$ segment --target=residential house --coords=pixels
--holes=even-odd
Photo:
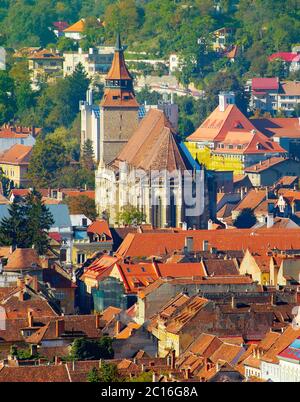
[[[272,113],[281,111],[286,113],[290,117],[300,101],[300,82],[296,81],[281,81],[277,78],[253,78],[251,82],[251,93],[250,106],[253,110],[258,109],[264,112]]]
[[[285,382],[294,381],[299,382],[299,363],[297,359],[300,331],[299,329],[295,329],[291,326],[288,326],[280,336],[276,339],[271,348],[260,357],[261,365],[261,378],[267,380],[274,382]]]
[[[19,144],[27,146],[34,146],[36,141],[36,137],[40,134],[41,128],[16,126],[8,124],[4,124],[0,129],[0,148],[2,151],[6,151],[14,145]]]
[[[222,27],[213,32],[213,50],[221,53],[229,47],[232,43],[234,32],[234,28],[224,27]]]
[[[233,297],[231,302],[227,304],[210,301],[198,295],[190,297],[183,293],[176,296],[167,303],[150,321],[148,328],[158,340],[158,350],[159,356],[164,356],[171,350],[175,350],[176,356],[178,356],[185,351],[199,333],[204,333],[214,334],[218,336],[240,336],[246,340],[261,339],[270,328],[274,327],[284,328],[292,319],[292,305],[274,305],[257,303],[255,299],[251,302],[238,304]],[[286,322],[284,317],[278,322],[280,311],[289,318]]]
[[[257,164],[250,166],[245,169],[245,172],[249,178],[254,188],[255,187],[263,187],[272,186],[276,182],[283,176],[300,176],[300,163],[297,161],[289,158],[279,157],[274,157],[264,160],[266,161],[261,161]]]
[[[296,49],[292,49],[292,52],[277,52],[269,56],[268,59],[269,61],[280,60],[284,63],[290,72],[295,72],[299,70],[300,68],[300,54],[299,49],[295,48]]]
[[[265,285],[275,285],[275,283],[271,283],[270,272],[272,269],[276,269],[278,262],[273,256],[266,252],[250,251],[248,248],[244,256],[239,269],[241,275],[251,275],[252,279],[260,284]]]
[[[28,65],[31,76],[33,88],[39,88],[40,82],[54,82],[57,78],[61,78],[63,74],[63,57],[59,55],[60,54],[47,49],[43,49],[32,53],[28,58],[29,65]]]
[[[77,286],[74,280],[68,272],[67,272],[57,264],[53,264],[51,267],[42,271],[42,285],[40,286],[46,287],[45,292],[53,297],[57,302],[61,311],[65,314],[75,314],[76,304],[76,290]]]
[[[69,27],[69,26],[68,22],[60,20],[58,21],[53,22],[52,27],[50,28],[58,38],[65,35],[64,34],[63,31]]]
[[[74,229],[73,247],[72,256],[72,260],[74,265],[79,265],[84,263],[96,253],[101,252],[108,252],[112,250],[113,242],[112,236],[108,225],[107,221],[103,220],[98,220],[91,223],[87,226],[81,228],[77,226]],[[84,223],[88,224],[88,221],[84,221]]]
[[[79,63],[83,66],[89,78],[94,78],[98,75],[100,80],[102,75],[106,75],[111,67],[114,55],[114,46],[100,46],[95,48],[91,48],[86,52],[79,48],[78,51],[67,51],[63,53],[63,72],[64,76],[72,75],[76,68]]]
[[[145,288],[140,290],[138,294],[135,319],[138,323],[143,324],[156,314],[172,298],[176,297],[177,294],[186,292],[190,296],[197,295],[204,295],[208,299],[219,299],[223,297],[225,299],[231,298],[232,294],[242,294],[248,292],[256,296],[261,293],[262,288],[249,277],[241,276],[234,276],[227,275],[223,276],[204,277],[202,278],[196,277],[188,277],[175,279],[169,278],[160,278]]]
[[[255,127],[269,137],[287,151],[290,157],[299,157],[300,153],[300,122],[298,118],[290,118],[271,118],[253,119],[251,120]]]
[[[65,29],[63,31],[65,37],[73,40],[77,41],[81,40],[84,36],[84,33],[86,25],[85,18],[81,18],[80,20],[69,26]],[[98,21],[99,29],[102,25],[101,21],[98,18]]]
[[[30,182],[27,176],[28,174],[28,168],[31,155],[33,147],[20,144],[15,144],[10,148],[3,152],[0,156],[0,167],[5,175],[8,179],[14,182],[14,185],[18,187],[23,186],[27,186]]]
[[[72,252],[73,230],[68,206],[65,204],[51,204],[46,206],[52,215],[54,222],[51,226],[48,232],[51,234],[55,233],[61,240],[60,261],[68,265],[70,265],[72,261]]]
[[[205,165],[207,168],[212,170],[231,171],[235,174],[244,174],[245,168],[268,158],[276,156],[283,156],[287,153],[277,142],[273,141],[263,134],[253,125],[251,120],[247,119],[235,104],[235,98],[234,93],[220,93],[219,98],[219,105],[194,133],[187,138],[186,145],[193,157]]]
[[[32,248],[16,248],[10,252],[7,256],[7,261],[3,268],[3,274],[11,279],[8,280],[17,282],[18,278],[27,275],[37,277],[38,280],[42,280],[42,273],[43,269],[48,268],[48,258],[39,256],[36,250]]]

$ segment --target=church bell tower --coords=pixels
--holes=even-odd
[[[115,49],[114,57],[111,68],[106,78],[104,94],[103,98],[100,104],[100,159],[102,163],[107,164],[114,160],[135,131],[138,125],[138,117],[139,105],[135,97],[133,85],[133,78],[126,65],[124,55],[124,48],[122,47],[120,35],[118,33]]]

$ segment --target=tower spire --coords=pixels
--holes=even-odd
[[[115,51],[119,52],[123,50],[121,43],[121,37],[119,32],[117,32],[117,36],[116,40]]]

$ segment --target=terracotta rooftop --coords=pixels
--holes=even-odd
[[[279,361],[277,356],[280,353],[285,349],[296,339],[300,336],[300,331],[299,329],[295,330],[290,326],[284,330],[284,331],[275,341],[270,348],[261,358],[261,360],[268,362],[274,363],[278,363]]]
[[[27,146],[19,144],[14,144],[11,148],[4,152],[0,155],[0,163],[4,164],[21,165],[28,165],[32,151],[33,147],[31,146]]]
[[[229,260],[230,259],[224,260],[226,259],[209,259],[204,261],[203,260],[202,264],[204,267],[206,272],[206,276],[218,276],[235,275],[239,275],[238,267],[238,263],[237,260],[233,259]]]
[[[269,158],[254,165],[248,167],[244,169],[245,171],[245,173],[260,173],[280,164],[286,161],[288,162],[290,160],[289,158],[279,157],[271,157],[273,158]]]
[[[278,90],[279,88],[279,79],[277,78],[253,78],[252,81],[252,90],[256,91],[267,90]]]
[[[151,109],[146,116],[141,122],[139,126],[133,135],[117,157],[112,163],[112,165],[118,167],[121,162],[126,162],[132,167],[146,171],[155,170],[166,170],[172,173],[175,169],[180,171],[193,169],[189,161],[179,146],[179,139],[174,129],[162,110]]]
[[[24,382],[70,382],[70,377],[69,377],[66,365],[44,366],[29,366],[9,367],[5,366],[0,369],[0,382],[13,382],[17,383]]]
[[[286,138],[300,138],[300,126],[298,118],[263,118],[259,119],[251,119],[252,124],[260,131],[264,134],[269,137]]]
[[[112,235],[109,228],[107,221],[103,220],[97,220],[93,222],[92,223],[92,224],[88,226],[87,231],[87,233],[96,234],[100,236],[103,234],[104,234],[107,236],[107,240],[112,241]]]
[[[85,28],[85,21],[83,18],[78,21],[70,26],[69,26],[63,30],[63,32],[68,33],[76,32],[83,33]]]
[[[32,59],[37,60],[35,59],[43,60],[41,59],[50,60],[59,60],[63,61],[64,58],[58,54],[51,51],[47,49],[43,49],[43,50],[36,51],[29,55],[28,58],[28,59]]]
[[[187,138],[188,141],[223,141],[228,133],[233,130],[237,130],[246,133],[256,128],[252,124],[235,105],[228,105],[224,111],[220,110],[219,105],[194,133]]]
[[[192,236],[194,240],[194,251],[198,251],[203,250],[203,242],[208,240],[208,246],[216,248],[218,250],[245,250],[250,247],[253,250],[266,250],[276,248],[280,250],[300,249],[300,230],[296,229],[290,230],[271,228],[269,229],[231,229],[230,231],[222,229],[217,231],[203,230],[198,230],[175,233],[142,233],[128,234],[116,253],[121,257],[162,256],[167,255],[176,250],[182,250],[185,244],[185,240],[186,236]]]
[[[8,259],[7,263],[4,267],[4,271],[19,271],[31,269],[41,269],[41,260],[37,253],[36,249],[28,248],[16,248],[9,256],[8,254]]]
[[[246,208],[254,209],[257,207],[265,200],[266,196],[266,191],[264,190],[255,189],[251,189],[237,205],[235,206],[234,211],[241,211]]]

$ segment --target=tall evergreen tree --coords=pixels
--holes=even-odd
[[[90,170],[94,170],[95,169],[94,158],[94,153],[92,141],[89,139],[87,140],[86,140],[82,148],[81,159],[81,163],[82,167]]]
[[[42,195],[35,190],[32,190],[26,197],[24,202],[19,203],[13,202],[9,209],[9,216],[0,222],[0,245],[11,246],[21,248],[29,248],[34,246],[37,251],[40,255],[46,253],[49,243],[48,237],[46,231],[50,229],[51,225],[54,221],[52,215],[42,201]]]
[[[24,229],[26,225],[26,218],[24,213],[24,209],[22,205],[14,201],[9,208],[9,215],[7,218],[3,218],[0,224],[0,244],[3,246],[12,246],[13,248],[18,247],[22,248],[27,246],[27,242],[26,231]]]
[[[52,215],[48,209],[44,204],[42,200],[42,194],[35,190],[33,190],[26,196],[24,205],[26,220],[26,227],[28,236],[32,247],[33,245],[39,254],[43,254],[47,251],[49,243],[48,237],[46,231],[50,229],[51,225],[54,221]]]

